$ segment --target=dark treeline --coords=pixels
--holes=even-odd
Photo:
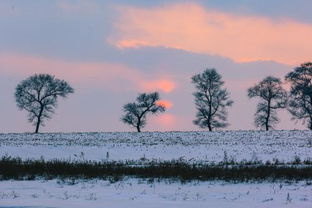
[[[292,116],[293,120],[301,121],[307,123],[307,127],[312,131],[312,62],[308,62],[300,65],[285,76],[285,83],[279,78],[271,76],[266,77],[254,86],[249,88],[247,94],[249,98],[258,98],[259,101],[255,115],[255,125],[260,128],[267,130],[274,129],[274,125],[279,122],[277,114],[277,110],[282,109],[287,109]],[[16,87],[15,98],[19,109],[28,111],[28,119],[35,127],[35,133],[39,133],[39,127],[45,125],[46,120],[51,118],[57,105],[58,97],[66,98],[69,94],[74,93],[74,89],[64,80],[60,80],[51,75],[45,74],[36,74],[24,80]],[[229,93],[224,86],[224,82],[221,76],[216,69],[207,69],[202,73],[194,75],[191,80],[194,85],[196,90],[193,94],[195,99],[195,106],[197,111],[196,118],[192,123],[210,131],[227,127],[228,107],[232,106],[234,102],[230,98]],[[160,102],[160,97],[157,91],[152,93],[143,93],[139,94],[135,101],[124,105],[123,110],[124,114],[120,120],[134,128],[139,132],[147,125],[147,115],[157,114],[165,111],[166,107]],[[283,87],[284,83],[290,85],[290,90],[288,93]]]
[[[239,162],[229,161],[225,161],[218,163],[204,164],[200,163],[196,164],[192,164],[180,160],[164,161],[144,161],[146,162],[134,161],[119,162],[109,161],[96,162],[88,161],[70,161],[54,160],[50,161],[38,160],[22,160],[19,158],[3,157],[0,161],[0,180],[6,180],[10,179],[21,180],[32,180],[38,178],[52,179],[57,178],[67,178],[92,179],[94,178],[120,180],[126,176],[142,178],[150,178],[169,179],[186,181],[189,180],[217,180],[238,181],[267,180],[265,181],[284,180],[308,180],[312,179],[312,161],[305,161],[295,160],[289,163],[272,162],[268,161],[264,163],[260,161],[245,161]]]

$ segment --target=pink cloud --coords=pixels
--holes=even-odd
[[[77,84],[85,84],[88,86],[93,86],[106,88],[112,90],[129,90],[152,91],[160,91],[168,93],[173,90],[174,82],[170,80],[156,79],[147,79],[145,75],[137,70],[117,63],[93,62],[69,61],[51,58],[42,57],[20,54],[0,53],[0,70],[1,74],[20,76],[28,76],[37,73],[49,73],[61,78]],[[123,85],[119,84],[123,82]],[[125,87],[126,85],[131,87]]]
[[[207,9],[200,5],[195,3],[180,3],[154,8],[139,8],[128,6],[120,7],[120,17],[115,23],[116,32],[109,38],[109,42],[120,48],[133,48],[145,46],[160,46],[181,49],[193,52],[217,55],[228,57],[238,62],[245,62],[259,60],[270,60],[290,64],[298,64],[310,60],[312,52],[312,25],[307,23],[302,23],[289,19],[283,19],[273,20],[265,17],[253,16],[245,16]]]
[[[156,104],[160,106],[162,106],[166,108],[167,109],[168,109],[172,108],[173,104],[171,101],[165,100],[159,100]]]
[[[162,79],[158,80],[146,82],[143,82],[142,85],[143,88],[148,91],[160,90],[166,93],[172,92],[176,87],[176,85],[173,81],[166,79]]]
[[[116,45],[117,47],[121,49],[124,48],[138,48],[144,46],[149,46],[150,44],[145,42],[145,41],[129,40],[121,40],[123,41],[119,41]]]

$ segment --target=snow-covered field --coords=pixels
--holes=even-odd
[[[312,158],[312,131],[271,131],[267,132],[261,131],[225,131],[223,132],[166,132],[124,133],[79,133],[67,134],[63,133],[45,134],[0,134],[0,155],[17,156],[24,158],[38,159],[42,157],[45,159],[70,159],[74,160],[78,159],[97,160],[138,160],[142,158],[167,160],[176,159],[184,159],[188,161],[214,161],[216,162],[224,160],[225,151],[229,159],[233,158],[237,161],[246,160],[262,160],[264,161],[276,159],[286,162],[294,160],[295,156],[299,156],[301,160]]]
[[[303,160],[312,158],[312,131],[272,131],[268,132],[252,131],[226,131],[224,132],[168,132],[162,133],[158,132],[132,133],[79,133],[67,134],[63,133],[45,134],[0,134],[0,156],[18,156],[25,159],[55,159],[88,160],[130,160],[151,159],[164,160],[181,159],[192,162],[200,162],[223,161],[225,152],[228,158],[238,161],[245,160],[272,160],[276,159],[286,162],[293,161],[296,156]],[[230,183],[221,181],[195,181],[184,183],[163,180],[152,182],[136,178],[127,178],[124,180],[113,183],[105,180],[73,181],[63,181],[59,179],[49,180],[21,181],[0,181],[0,208],[7,207],[23,207],[28,206],[66,208],[94,208],[105,207],[114,208],[135,207],[139,208],[152,207],[177,207],[181,208],[204,207],[296,207],[312,207],[312,186],[310,181],[302,181],[295,183],[289,183],[285,181],[275,182]]]
[[[0,181],[0,207],[25,206],[30,206],[68,208],[123,208],[127,207],[146,208],[158,208],[163,207],[178,208],[229,207],[252,208],[279,207],[291,207],[295,208],[312,207],[312,185],[307,185],[306,182],[301,182],[292,184],[286,183],[247,183],[233,184],[219,181],[209,182],[192,182],[184,184],[177,182],[173,182],[169,183],[164,181],[151,183],[150,182],[137,179],[129,179],[113,183],[108,181],[98,180],[71,182],[73,181],[66,182],[58,180],[42,181]]]

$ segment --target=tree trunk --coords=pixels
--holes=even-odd
[[[37,118],[37,120],[35,132],[37,134],[39,132],[39,128],[41,123],[41,118],[43,110],[43,106],[41,106],[39,114]]]
[[[208,123],[208,127],[209,131],[213,131],[212,130],[211,122],[210,122],[212,118],[212,105],[211,96],[209,96],[210,100],[209,98],[209,108]]]
[[[309,126],[309,130],[312,130],[312,117],[310,116]]]
[[[209,122],[208,127],[209,131],[212,131],[212,128],[210,123]]]
[[[140,125],[141,127],[141,117],[138,117],[137,126],[136,124],[137,132],[141,132]]]
[[[38,117],[36,125],[35,133],[37,134],[39,132],[39,128],[41,121],[39,117]]]
[[[270,104],[271,106],[271,99],[269,99],[268,102],[267,117],[266,116],[265,127],[267,132],[269,129],[269,123],[270,115],[271,111],[270,113],[271,108]]]
[[[268,119],[267,117],[266,119],[265,126],[265,130],[268,131],[269,130]]]
[[[309,130],[312,130],[312,114],[310,108],[306,108],[306,110],[309,115],[309,125],[308,126]],[[310,93],[309,98],[309,102],[310,100],[309,105],[311,108],[312,104],[312,96]]]

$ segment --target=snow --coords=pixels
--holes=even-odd
[[[64,133],[42,134],[0,134],[0,156],[8,155],[16,157],[36,159],[42,158],[47,159],[97,160],[139,160],[140,158],[161,160],[184,159],[187,161],[207,162],[212,161],[216,162],[224,160],[225,151],[229,159],[233,158],[237,161],[246,160],[262,160],[264,161],[276,159],[287,162],[293,161],[296,156],[299,156],[301,160],[312,158],[312,131],[271,131],[267,132],[261,131],[224,131],[220,132],[155,132],[133,133]]]
[[[293,160],[297,155],[302,160],[312,158],[312,131],[272,131],[268,132],[252,131],[223,131],[221,132],[162,132],[126,133],[64,133],[42,134],[0,134],[0,156],[18,156],[24,159],[60,159],[83,160],[140,160],[140,158],[165,160],[178,159],[182,158],[186,161],[198,162],[223,161],[225,151],[229,159],[233,158],[237,161],[246,160],[271,160],[276,159],[287,162]],[[306,181],[300,181],[296,183],[290,183],[286,181],[272,182],[232,183],[220,181],[195,181],[184,183],[176,181],[163,180],[151,182],[145,179],[127,178],[121,181],[113,182],[106,180],[80,180],[72,181],[68,179],[64,181],[59,179],[49,180],[19,181],[0,181],[0,208],[9,207],[40,207],[45,208],[49,207],[62,208],[92,208],[107,207],[111,208],[132,207],[142,208],[149,207],[153,208],[166,207],[192,208],[211,207],[256,207],[312,207],[312,182]]]
[[[114,183],[105,180],[75,181],[75,183],[58,180],[24,181],[0,181],[0,207],[11,206],[38,206],[64,208],[89,208],[108,207],[112,208],[131,207],[151,207],[155,208],[164,207],[177,207],[181,208],[198,207],[239,207],[243,208],[256,207],[312,207],[312,185],[308,185],[304,182],[293,183],[291,184],[283,182],[278,183],[247,183],[233,184],[220,181],[208,182],[195,182],[184,183],[164,181],[150,182],[143,180],[130,178],[125,180]]]

